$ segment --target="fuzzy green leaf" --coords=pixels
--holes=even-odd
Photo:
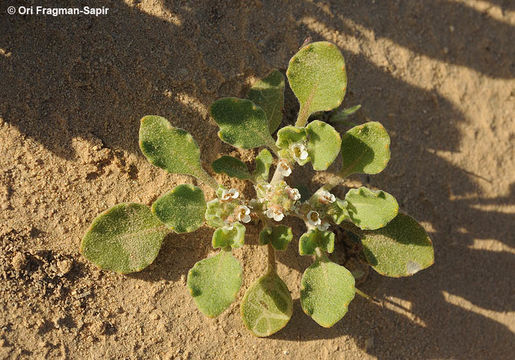
[[[261,180],[268,182],[269,172],[270,167],[273,161],[272,153],[266,149],[262,149],[259,153],[256,158],[256,168],[253,176],[256,181]]]
[[[209,176],[201,166],[200,157],[200,151],[198,146],[190,134],[185,131],[185,130],[173,127],[165,118],[158,116],[146,116],[141,119],[141,123],[139,133],[139,142],[141,150],[150,163],[171,173],[184,174],[191,175],[196,177],[212,186],[216,186],[216,182]]]
[[[189,272],[187,280],[187,285],[196,304],[200,311],[209,317],[216,317],[229,307],[234,300],[241,286],[242,278],[242,269],[240,264],[230,251],[222,251],[214,256],[197,262]]]
[[[276,144],[279,148],[284,149],[288,149],[291,144],[303,142],[307,139],[306,129],[289,125],[284,127],[278,130]]]
[[[299,255],[315,255],[315,249],[318,247],[327,252],[331,254],[334,250],[334,246],[335,234],[329,231],[323,231],[316,228],[310,230],[302,235],[299,241]]]
[[[264,337],[269,336],[284,328],[291,318],[293,309],[292,298],[290,293],[286,285],[279,277],[276,273],[268,273],[257,280],[246,292],[241,305],[241,313],[245,326],[255,335],[259,337]]]
[[[299,118],[303,120],[296,125],[303,126],[307,120],[310,114],[320,111],[329,111],[339,106],[343,100],[346,90],[347,79],[346,75],[344,58],[339,50],[334,44],[327,42],[315,42],[305,46],[296,54],[290,59],[287,75],[290,86],[300,103]]]
[[[397,216],[399,207],[395,198],[387,192],[371,190],[365,187],[361,187],[357,189],[352,189],[348,191],[345,197],[345,207],[352,222],[361,229],[366,230],[375,230],[383,227]]]
[[[249,179],[251,176],[246,164],[240,160],[231,156],[223,156],[216,160],[212,163],[212,167],[215,172],[219,174],[223,173],[229,176],[244,180]]]
[[[334,123],[343,123],[351,116],[358,111],[361,107],[361,105],[359,104],[343,110],[333,113],[327,122]]]
[[[223,217],[224,213],[224,209],[219,199],[213,199],[207,203],[206,209],[205,216],[206,221],[209,226],[217,228],[219,227],[223,227],[225,224]]]
[[[378,230],[370,231],[365,231],[360,234],[363,246],[363,251],[367,260],[376,271],[384,276],[397,277],[410,276],[430,266],[434,263],[434,252],[431,240],[422,226],[415,220],[407,215],[400,213],[385,227]]]
[[[308,136],[307,149],[314,170],[318,171],[325,170],[332,164],[340,152],[341,140],[339,133],[330,125],[321,121],[315,120],[308,124],[306,128],[307,136]]]
[[[243,246],[244,242],[245,233],[246,229],[245,226],[237,222],[232,225],[232,227],[226,226],[216,229],[213,234],[212,241],[212,245],[215,249],[218,248],[226,248],[230,247],[235,249]]]
[[[160,250],[163,239],[169,231],[163,225],[152,213],[147,206],[134,203],[123,203],[114,206],[96,217],[82,240],[80,252],[90,261],[102,269],[110,270],[120,273],[128,273],[140,271],[152,263]]]
[[[152,205],[152,211],[158,219],[172,230],[178,233],[183,233],[195,231],[204,223],[204,216],[206,209],[206,203],[203,191],[199,188],[195,186],[187,184],[183,184],[176,187],[156,200]]]
[[[292,228],[282,225],[278,226],[273,226],[264,228],[260,233],[259,238],[259,244],[263,245],[271,243],[273,247],[277,250],[286,250],[293,237]]]
[[[378,122],[367,122],[367,123],[354,127],[345,133],[342,137],[342,147],[341,145],[343,164],[341,173],[346,176],[355,173],[376,174],[382,171],[386,166],[390,158],[390,138],[384,127]]]
[[[350,217],[347,211],[346,206],[346,202],[342,200],[337,198],[334,202],[330,204],[326,212],[326,216],[327,215],[332,219],[334,223],[339,224],[341,224],[341,222],[346,220],[350,220]]]
[[[282,111],[284,104],[284,96],[285,80],[283,75],[279,70],[274,70],[262,80],[258,80],[250,89],[247,97],[257,105],[261,107],[265,111],[268,121],[269,129],[270,133],[275,132],[281,123],[283,115]]]
[[[304,273],[301,282],[301,296],[300,294],[301,305],[305,313],[310,316],[320,325],[324,327],[331,327],[345,315],[348,309],[349,304],[355,296],[355,280],[351,273],[344,267],[334,263],[326,259],[317,259]]]
[[[269,132],[268,123],[265,112],[261,107],[257,106],[250,100],[234,98],[223,98],[214,102],[210,108],[210,113],[213,118],[220,128],[219,135],[221,140],[236,147],[247,149],[263,146],[275,147],[274,141]]]

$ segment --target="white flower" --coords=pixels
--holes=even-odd
[[[271,206],[273,207],[268,208],[265,213],[267,217],[272,218],[276,221],[278,222],[282,220],[284,217],[284,215],[280,208],[276,206]]]
[[[321,220],[319,215],[318,212],[312,210],[308,212],[307,217],[307,218],[309,225],[313,226],[317,226],[321,224]]]
[[[247,223],[251,221],[250,212],[250,208],[244,205],[240,205],[235,210],[237,215],[236,216],[238,220],[244,223]]]
[[[299,190],[295,188],[286,187],[285,191],[290,199],[295,201],[300,200],[301,196]]]
[[[308,155],[307,149],[304,143],[295,143],[290,146],[290,150],[295,161],[300,164],[304,162],[308,157],[309,153]]]
[[[229,200],[234,199],[238,198],[239,194],[239,192],[235,189],[231,188],[230,190],[223,190],[221,198],[222,201],[231,201]]]
[[[291,174],[292,170],[288,163],[284,160],[280,160],[278,163],[278,170],[281,175],[285,177],[289,176]]]
[[[324,204],[332,203],[336,201],[336,197],[331,193],[325,190],[323,190],[319,193],[318,197],[319,201]]]
[[[321,224],[317,226],[318,229],[322,231],[326,231],[329,228],[330,224],[326,222],[322,222]]]

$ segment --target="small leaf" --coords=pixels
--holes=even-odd
[[[229,176],[244,180],[249,179],[251,176],[246,164],[238,159],[231,156],[223,156],[216,160],[212,163],[212,167],[215,172],[219,174],[223,173]]]
[[[219,199],[213,199],[207,203],[207,206],[205,214],[206,223],[210,226],[216,228],[225,226],[226,224],[224,220],[228,214],[226,213],[232,209],[225,209],[233,203],[228,203],[222,204]],[[230,206],[234,209],[236,206]]]
[[[344,58],[339,50],[334,44],[327,42],[315,42],[305,46],[296,54],[290,59],[287,75],[290,86],[300,103],[299,117],[302,121],[296,125],[303,127],[310,114],[320,111],[329,111],[339,106],[343,100],[346,90],[347,79],[346,75]]]
[[[326,170],[334,161],[340,152],[341,140],[339,133],[330,125],[321,121],[315,120],[308,124],[306,128],[308,139],[307,146],[307,150],[313,166],[313,169],[317,171]]]
[[[270,167],[273,161],[272,153],[266,149],[262,149],[259,153],[256,158],[256,168],[253,176],[256,181],[261,180],[268,182],[269,172]]]
[[[315,255],[315,249],[318,247],[327,252],[331,254],[334,250],[334,246],[335,234],[329,231],[323,231],[316,228],[310,230],[302,235],[299,241],[299,255]]]
[[[390,158],[390,138],[384,127],[378,122],[367,122],[367,123],[354,127],[345,133],[342,137],[342,144],[341,148],[342,152],[343,165],[341,173],[346,176],[355,173],[376,174],[382,171],[386,166]]]
[[[236,147],[247,149],[263,146],[267,146],[274,147],[274,141],[269,132],[268,123],[264,110],[249,100],[234,98],[223,98],[214,102],[210,108],[210,113],[213,118],[220,128],[219,135],[221,140]]]
[[[187,285],[194,300],[200,311],[209,317],[216,317],[229,307],[234,300],[241,286],[242,278],[241,280],[242,269],[240,264],[230,251],[222,251],[216,255],[200,261],[195,264],[188,274]]]
[[[422,226],[415,220],[409,216],[400,213],[385,227],[378,230],[370,231],[365,231],[360,234],[363,247],[363,251],[367,260],[376,271],[384,276],[397,277],[410,276],[430,266],[434,263],[434,252],[431,240]]]
[[[274,70],[263,79],[256,82],[250,89],[247,97],[264,110],[267,116],[270,134],[271,133],[275,132],[281,123],[283,115],[282,111],[284,104],[284,96],[285,80],[283,75],[279,70]]]
[[[82,240],[80,252],[90,261],[102,269],[111,270],[122,274],[140,271],[152,263],[157,256],[164,238],[168,231],[159,220],[155,217],[147,206],[134,203],[123,203],[114,206],[96,217]]]
[[[156,200],[152,205],[152,211],[158,219],[172,230],[178,233],[183,233],[195,231],[203,224],[206,205],[204,194],[202,190],[195,186],[187,184],[183,184],[176,187]]]
[[[289,125],[281,128],[277,134],[277,139],[276,144],[279,148],[284,149],[288,149],[291,144],[303,142],[307,139],[306,129],[302,127],[297,127]]]
[[[351,273],[344,267],[336,264],[326,259],[317,259],[304,273],[301,282],[301,296],[300,294],[301,305],[305,313],[310,316],[320,325],[324,327],[331,327],[345,315],[348,309],[349,304],[355,296],[355,280]]]
[[[371,190],[365,187],[361,187],[358,189],[352,189],[348,191],[345,197],[345,207],[352,222],[361,229],[366,230],[375,230],[383,227],[398,215],[398,204],[395,198],[387,192]]]
[[[350,217],[347,211],[346,206],[346,202],[342,200],[337,198],[334,202],[330,204],[326,212],[326,216],[327,215],[332,219],[334,223],[339,224],[341,224],[341,222],[346,220],[350,220]]]
[[[278,226],[271,226],[265,228],[260,232],[259,239],[259,244],[263,245],[271,243],[273,247],[277,250],[286,250],[293,237],[292,228],[282,225]]]
[[[255,335],[259,337],[264,337],[269,336],[284,328],[289,321],[292,315],[293,307],[291,295],[285,283],[279,277],[276,273],[268,273],[257,280],[246,292],[241,305],[241,313],[245,326]]]
[[[235,222],[231,227],[227,226],[222,227],[215,230],[213,234],[212,241],[212,245],[215,249],[218,248],[226,248],[230,247],[235,249],[243,246],[244,242],[245,233],[246,229],[245,226],[238,222]]]
[[[166,170],[171,173],[192,175],[209,184],[212,185],[214,181],[204,170],[201,165],[200,158],[200,151],[198,146],[190,134],[185,131],[185,130],[173,127],[165,118],[158,116],[146,116],[141,119],[141,124],[139,134],[139,140],[140,148],[151,164]]]
[[[347,119],[348,118],[358,111],[361,107],[361,105],[359,104],[343,110],[333,113],[327,122],[334,123],[344,123]]]

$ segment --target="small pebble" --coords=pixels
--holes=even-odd
[[[19,271],[23,269],[26,263],[26,258],[24,254],[19,252],[13,257],[13,258],[11,262],[12,265],[16,271]]]

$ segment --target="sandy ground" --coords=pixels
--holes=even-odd
[[[107,16],[54,17],[7,15],[6,8],[17,1],[1,1],[0,11],[0,358],[17,359],[510,359],[515,352],[515,132],[514,115],[515,3],[509,0],[353,1],[205,1],[90,1],[86,5],[111,8]],[[250,162],[255,152],[235,150],[215,139],[216,127],[205,111],[211,102],[220,96],[243,96],[250,83],[273,68],[283,69],[305,38],[333,41],[342,49],[348,65],[349,89],[344,106],[362,103],[365,115],[384,124],[392,136],[392,159],[388,168],[369,183],[388,191],[398,198],[401,208],[422,222],[434,241],[437,261],[433,267],[408,279],[388,279],[373,273],[361,288],[381,300],[379,305],[355,298],[346,317],[331,329],[321,328],[302,312],[298,301],[300,276],[311,260],[296,255],[296,242],[280,257],[279,272],[292,291],[295,302],[293,319],[283,331],[268,339],[257,339],[244,330],[237,303],[217,319],[206,319],[196,309],[185,287],[185,276],[194,263],[209,254],[211,231],[207,226],[190,235],[170,235],[155,263],[138,275],[123,276],[97,270],[78,253],[80,239],[96,214],[117,203],[132,201],[150,204],[158,195],[191,178],[169,175],[147,163],[137,147],[139,119],[145,114],[159,114],[192,133],[200,145],[207,163],[228,152]],[[245,281],[238,298],[266,267],[265,249],[256,246],[256,229],[250,228],[246,249],[235,251],[244,266]],[[52,4],[45,0],[24,2],[35,5]],[[299,223],[293,223],[296,236],[303,232]],[[291,109],[283,123],[292,123]],[[248,192],[241,182],[232,184]]]

